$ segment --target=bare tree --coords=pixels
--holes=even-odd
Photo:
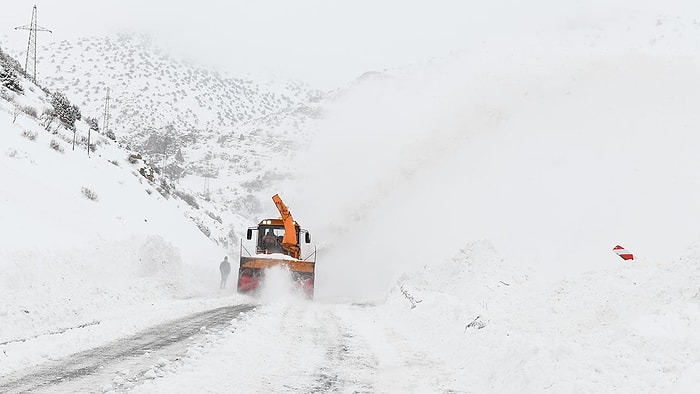
[[[89,127],[88,131],[87,148],[87,153],[89,158],[91,146],[90,145],[91,131],[99,132],[99,127],[98,122],[96,118],[88,117],[86,117],[86,122],[88,123]]]
[[[12,123],[14,124],[18,116],[22,111],[19,105],[15,105],[13,109],[12,116],[13,114],[13,121]]]
[[[48,108],[43,111],[43,112],[40,118],[41,123],[44,128],[46,131],[50,131],[51,126],[53,122],[54,122],[56,118],[56,114],[54,110]]]

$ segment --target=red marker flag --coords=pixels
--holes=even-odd
[[[633,254],[628,251],[620,245],[616,245],[613,249],[614,252],[623,259],[626,260],[633,260],[634,258]]]

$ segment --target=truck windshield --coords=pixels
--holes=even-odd
[[[258,237],[258,251],[277,252],[282,252],[281,244],[285,231],[283,227],[279,227],[261,226]]]

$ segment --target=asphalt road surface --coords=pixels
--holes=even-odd
[[[122,375],[121,384],[113,385],[115,391],[127,388],[143,379],[143,375],[152,368],[154,364],[162,360],[169,362],[177,361],[186,348],[186,340],[201,335],[201,328],[206,327],[209,332],[223,329],[241,314],[255,308],[254,304],[239,305],[222,307],[194,314],[144,330],[132,336],[121,339],[104,346],[77,353],[63,359],[49,362],[39,366],[19,371],[5,377],[0,377],[0,393],[43,393],[74,392],[87,393],[103,391],[103,386],[111,381],[114,375]]]

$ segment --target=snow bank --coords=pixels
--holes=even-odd
[[[646,260],[622,261],[608,269],[588,272],[566,280],[549,283],[539,280],[500,257],[488,242],[470,244],[453,261],[429,263],[420,271],[405,275],[396,285],[383,306],[387,323],[395,327],[410,341],[423,344],[425,351],[463,371],[455,383],[455,387],[469,387],[485,392],[537,392],[545,390],[561,391],[689,392],[697,380],[694,374],[700,361],[700,270],[697,245],[689,249],[683,258],[665,264]]]

